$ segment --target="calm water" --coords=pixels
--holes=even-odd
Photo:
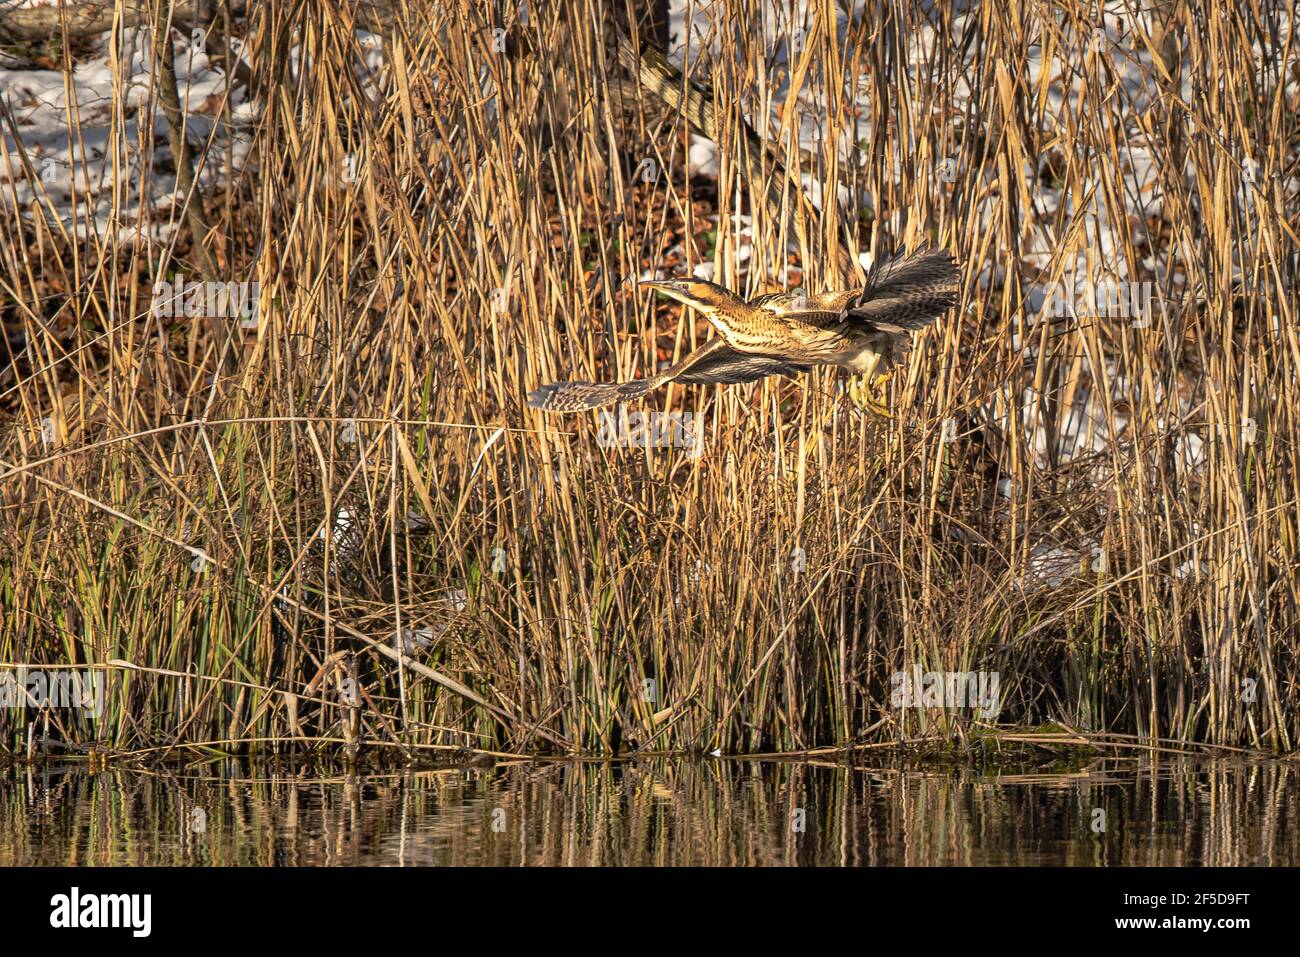
[[[711,760],[622,764],[540,763],[466,769],[328,776],[281,773],[233,763],[143,772],[49,767],[0,769],[0,865],[519,865],[940,865],[953,864],[1192,865],[1300,865],[1296,765],[1102,762],[1073,774],[1009,773]]]

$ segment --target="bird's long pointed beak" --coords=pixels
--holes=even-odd
[[[642,281],[637,284],[637,289],[648,289],[660,292],[666,294],[671,294],[676,291],[675,283],[671,281]]]
[[[689,280],[661,280],[638,282],[638,288],[645,288],[659,293],[674,301],[698,308],[699,303],[696,297],[692,295],[689,289]]]

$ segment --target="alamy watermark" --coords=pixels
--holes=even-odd
[[[21,666],[13,669],[0,669],[0,708],[77,709],[95,719],[102,717],[104,702],[104,672],[99,670],[61,669],[31,669]]]
[[[1128,319],[1134,328],[1147,328],[1151,322],[1154,283],[1148,281],[1052,283],[1045,287],[1044,310],[1053,318],[1074,317],[1080,319]]]
[[[923,672],[918,664],[909,671],[896,671],[891,678],[891,705],[896,708],[978,709],[980,718],[995,718],[1001,709],[999,672],[947,672],[933,671]]]
[[[188,281],[183,274],[177,273],[174,280],[159,280],[154,284],[152,311],[156,318],[189,318],[204,317],[238,319],[243,328],[257,328],[260,288],[258,282]]]
[[[151,935],[152,894],[130,893],[113,894],[107,893],[83,893],[74,885],[67,894],[55,894],[50,900],[51,911],[49,921],[51,927],[57,929],[96,928],[119,928],[131,930],[133,937],[143,938]]]
[[[618,413],[602,409],[599,415],[598,447],[606,448],[681,448],[691,457],[697,457],[703,452],[703,445],[697,434],[693,413],[646,411],[628,412],[620,406]]]

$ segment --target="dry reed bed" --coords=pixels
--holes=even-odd
[[[1084,5],[985,6],[918,57],[908,51],[922,24],[915,4],[883,4],[838,33],[830,5],[804,24],[779,112],[768,48],[747,3],[714,7],[723,42],[694,50],[690,74],[711,80],[720,110],[718,182],[688,175],[686,125],[617,69],[613,41],[623,8],[582,0],[539,5],[527,23],[489,20],[481,3],[400,6],[378,18],[352,4],[268,2],[222,24],[208,41],[245,40],[248,92],[261,109],[249,165],[201,198],[213,230],[204,242],[75,238],[51,216],[5,213],[0,235],[6,330],[26,343],[0,387],[7,425],[0,438],[0,661],[111,664],[105,718],[0,710],[2,746],[22,749],[31,720],[56,739],[122,749],[218,741],[261,749],[310,738],[375,739],[510,750],[783,750],[965,732],[971,713],[891,708],[889,675],[901,669],[998,671],[1004,700],[999,719],[1288,752],[1296,741],[1300,584],[1297,568],[1296,94],[1295,24],[1273,5],[1168,3],[1143,16],[1140,44],[1165,54],[1138,106],[1109,58],[1088,50],[1095,10]],[[850,282],[845,261],[930,239],[957,251],[969,275],[959,316],[923,340],[892,386],[895,421],[864,418],[838,394],[834,375],[708,392],[673,388],[646,407],[693,413],[705,450],[602,448],[596,417],[541,418],[521,396],[544,380],[634,375],[704,339],[704,323],[650,306],[628,281],[660,266],[669,245],[692,266],[712,250],[717,280],[747,290],[775,287],[791,258],[811,288]],[[1102,269],[1095,221],[1036,201],[1045,178],[1080,210],[1121,210],[1131,142],[1149,144],[1162,210],[1149,218],[1113,215],[1113,254],[1139,279],[1179,272],[1148,329],[1112,320],[1038,322],[1025,305],[1031,286],[1058,280],[1080,254]],[[153,279],[179,270],[197,278],[260,282],[260,327],[148,316]],[[774,217],[762,199],[776,168],[754,169],[738,145],[746,113],[783,117],[767,134],[772,157],[792,170],[872,199],[867,217],[830,204],[816,217],[787,193],[791,215]],[[800,148],[797,97],[821,103],[817,125],[833,133],[870,119],[857,164],[840,147]],[[1113,441],[1066,456],[1057,441],[1088,394]],[[1075,79],[1063,100],[1027,78],[1030,43]],[[1041,575],[1043,548],[1104,548],[1104,559]],[[385,70],[368,75],[356,27],[382,32]],[[752,254],[744,260],[735,214],[751,216]],[[1038,230],[1056,237],[1045,266],[1029,240]],[[394,637],[405,634],[416,669],[397,667]],[[649,156],[663,173],[650,185],[634,176]],[[1185,460],[1188,433],[1202,439],[1202,462]]]

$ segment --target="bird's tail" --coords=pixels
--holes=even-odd
[[[941,316],[958,302],[961,273],[952,255],[945,249],[922,249],[909,254],[900,255],[881,263],[873,270],[861,295],[847,310],[849,318],[883,331],[899,333],[912,332],[923,328]]]

